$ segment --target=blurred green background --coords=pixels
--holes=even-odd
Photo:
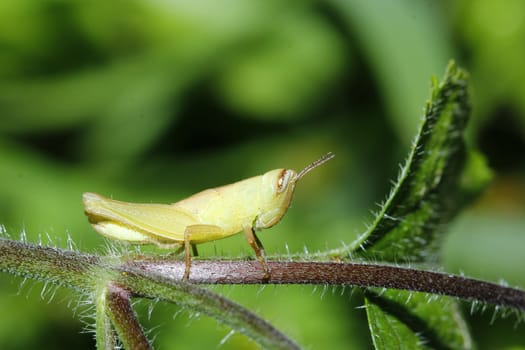
[[[496,175],[486,192],[448,229],[442,253],[445,270],[525,287],[525,30],[525,2],[517,0],[437,1],[431,0],[219,1],[116,0],[112,1],[20,0],[0,2],[0,222],[13,238],[25,231],[30,241],[49,240],[64,247],[69,233],[81,251],[105,253],[106,242],[87,223],[80,200],[83,192],[92,191],[126,201],[173,202],[202,189],[224,184],[281,167],[299,169],[329,150],[337,154],[336,159],[313,172],[298,186],[292,207],[281,224],[259,235],[269,255],[337,247],[362,232],[380,201],[384,199],[417,130],[432,75],[442,76],[450,57],[471,73],[473,113],[468,133],[469,143],[483,151]],[[313,349],[372,348],[360,295],[347,289],[304,286],[211,287],[257,312],[303,345]],[[93,313],[67,291],[47,288],[4,275],[0,280],[0,349],[93,349],[93,336],[79,319]],[[136,305],[158,349],[189,348],[254,349],[254,344],[237,334],[225,339],[230,331],[209,318],[182,312],[172,305],[156,304],[149,318],[149,302],[141,301]],[[479,349],[525,349],[524,328],[513,316],[491,322],[492,311],[470,315],[468,304],[464,307]],[[201,256],[244,256],[253,254],[241,235],[199,246]]]

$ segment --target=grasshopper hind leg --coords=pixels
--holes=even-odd
[[[198,256],[198,253],[196,243],[191,243],[197,241],[203,242],[201,241],[211,240],[205,238],[210,236],[217,237],[221,237],[223,234],[223,229],[217,226],[213,225],[199,224],[193,225],[187,226],[184,232],[184,245],[183,245],[185,253],[185,269],[184,274],[182,280],[187,281],[189,280],[191,264],[191,260],[192,252],[194,256]]]
[[[191,255],[198,256],[198,253],[196,244],[194,244],[190,243],[190,234],[191,234],[190,230],[186,230],[184,234],[184,240],[185,262],[185,269],[183,277],[183,281],[188,281],[190,273],[191,263]],[[190,252],[190,248],[191,246],[191,250]]]
[[[193,256],[198,256],[198,252],[197,245],[195,244],[190,243],[189,236],[189,234],[185,234],[184,248],[185,252],[185,269],[183,279],[183,281],[188,281],[190,272],[191,264],[191,256],[193,253]],[[191,247],[191,254],[190,251],[190,245]]]

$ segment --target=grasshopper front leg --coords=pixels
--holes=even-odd
[[[245,226],[244,229],[246,239],[248,243],[252,248],[255,252],[256,256],[258,260],[262,266],[264,272],[263,276],[263,280],[268,280],[270,277],[270,270],[266,261],[264,248],[261,242],[255,233],[255,230],[253,226]]]

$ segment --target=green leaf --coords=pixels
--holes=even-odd
[[[420,339],[403,323],[394,317],[382,311],[380,307],[372,302],[368,299],[365,299],[365,303],[366,307],[369,324],[369,328],[375,349],[379,350],[386,349],[420,349]]]
[[[375,348],[379,350],[386,349],[471,349],[473,345],[467,328],[455,300],[449,297],[405,291],[389,290],[380,295],[370,290],[366,292],[365,302],[371,335]]]
[[[364,255],[371,255],[382,260],[393,261],[428,261],[437,245],[437,239],[445,224],[456,214],[462,202],[463,193],[460,189],[462,171],[464,167],[466,156],[463,134],[470,112],[467,90],[467,74],[451,62],[448,67],[443,82],[432,79],[431,96],[425,107],[423,123],[413,145],[405,165],[401,169],[400,175],[390,194],[371,226],[350,248]]]

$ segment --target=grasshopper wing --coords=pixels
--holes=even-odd
[[[137,242],[144,241],[144,243],[150,242],[155,243],[180,243],[184,242],[184,233],[187,227],[200,224],[192,213],[181,208],[175,208],[169,205],[155,204],[140,204],[123,202],[110,199],[94,193],[84,193],[83,200],[86,214],[90,222],[98,232],[106,236],[123,240]]]

